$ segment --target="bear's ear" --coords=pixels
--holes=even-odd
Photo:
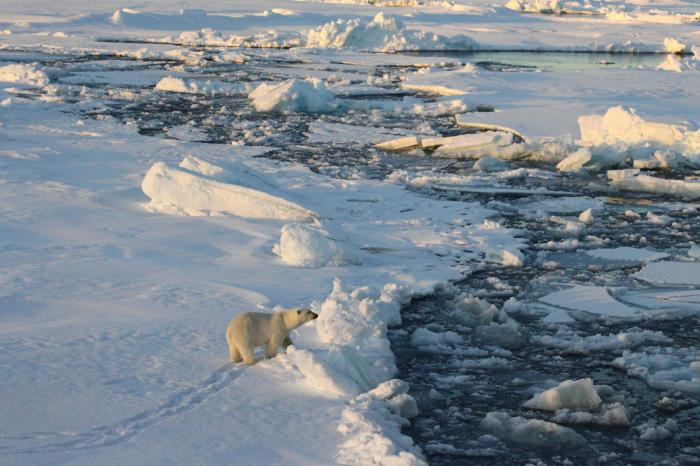
[[[302,309],[298,309],[297,311],[297,315],[301,315],[303,311]]]

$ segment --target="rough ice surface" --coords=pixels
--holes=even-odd
[[[569,409],[562,409],[557,411],[552,418],[553,421],[562,424],[592,424],[605,426],[622,427],[630,426],[630,415],[627,409],[619,402],[609,404],[601,405],[599,412],[574,411]]]
[[[42,87],[49,84],[49,79],[42,67],[36,64],[12,64],[8,65],[0,66],[0,82],[5,82],[36,87]]]
[[[612,107],[602,116],[597,115],[581,116],[578,120],[582,142],[586,145],[603,149],[606,146],[612,146],[612,150],[621,151],[613,146],[621,145],[635,158],[640,157],[634,155],[636,149],[644,154],[643,148],[647,147],[652,149],[669,150],[684,156],[689,164],[697,163],[696,155],[700,149],[700,129],[693,130],[683,125],[671,124],[647,121],[641,117],[633,110],[627,110],[621,107]]]
[[[597,351],[605,351],[635,347],[645,344],[669,343],[673,341],[661,332],[645,330],[633,329],[616,334],[603,335],[599,334],[582,337],[564,328],[560,327],[556,335],[546,335],[533,337],[532,341],[539,344],[568,350],[573,352],[586,353]],[[567,320],[558,320],[558,322],[572,322],[571,317]],[[553,318],[545,321],[554,323]]]
[[[315,29],[306,30],[303,34],[303,43],[305,47],[334,48],[350,48],[354,49],[387,52],[415,50],[470,50],[476,47],[476,43],[470,38],[465,36],[460,36],[448,38],[432,33],[410,30],[398,19],[388,16],[383,13],[379,13],[370,21],[356,20],[339,20],[327,23]]]
[[[695,395],[700,394],[700,355],[695,348],[683,348],[679,349],[663,348],[657,348],[646,352],[633,352],[626,350],[622,356],[613,360],[612,365],[627,372],[630,376],[642,379],[652,387],[661,390],[672,390]]]

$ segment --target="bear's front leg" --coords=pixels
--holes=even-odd
[[[289,336],[288,334],[284,339],[282,343],[282,345],[285,350],[291,345],[293,345],[293,342]]]
[[[272,336],[268,342],[267,346],[266,347],[266,357],[269,358],[273,358],[276,354],[281,342],[279,336]]]

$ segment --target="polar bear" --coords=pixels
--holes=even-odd
[[[274,357],[280,345],[286,348],[293,343],[289,337],[290,331],[309,321],[318,318],[317,314],[307,309],[291,309],[272,313],[264,313],[250,312],[241,314],[233,318],[227,328],[226,336],[230,351],[230,359],[234,364],[242,361],[246,364],[251,365],[255,363],[254,354],[254,347],[266,345],[266,358]]]

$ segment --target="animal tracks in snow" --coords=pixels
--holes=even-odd
[[[0,452],[23,454],[51,451],[72,450],[103,447],[113,445],[128,439],[159,423],[163,422],[176,415],[190,410],[198,406],[217,393],[242,374],[242,370],[226,364],[195,386],[176,392],[161,404],[115,423],[95,428],[90,431],[81,433],[65,432],[38,432],[16,435],[0,435]]]

